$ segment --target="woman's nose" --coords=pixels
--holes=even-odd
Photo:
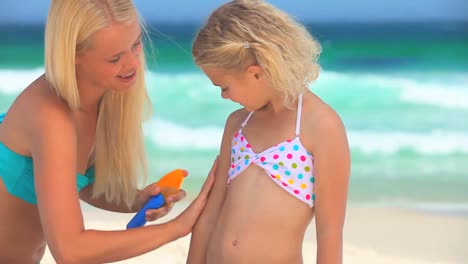
[[[140,55],[139,53],[137,54],[134,53],[132,54],[131,55],[130,63],[133,68],[137,68],[139,67],[141,63],[140,62]]]
[[[129,53],[126,59],[125,68],[135,69],[139,67],[141,63],[140,62],[140,54],[134,53]]]

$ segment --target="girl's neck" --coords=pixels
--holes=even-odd
[[[283,96],[275,95],[270,98],[270,99],[265,106],[264,106],[258,110],[258,111],[263,113],[267,115],[278,116],[287,111],[291,109],[285,105]]]

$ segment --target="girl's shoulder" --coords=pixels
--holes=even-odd
[[[234,131],[240,129],[241,127],[242,122],[245,120],[249,113],[245,108],[241,108],[232,112],[227,119],[225,129],[227,129],[231,131]]]
[[[320,121],[329,120],[327,121],[336,122],[341,121],[341,120],[337,112],[329,105],[318,96],[312,92],[309,92],[305,94],[304,93],[302,110],[307,120],[313,123],[320,123]]]
[[[315,94],[311,92],[304,95],[302,113],[301,132],[301,136],[306,143],[306,145],[314,146],[317,141],[321,141],[325,138],[345,135],[345,127],[338,113],[330,106]]]

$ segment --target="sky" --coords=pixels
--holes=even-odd
[[[337,0],[316,1],[312,0],[270,0],[269,2],[282,9],[303,22],[365,22],[392,21],[396,22],[403,21],[444,21],[459,20],[468,21],[468,1],[464,0],[353,0],[349,1]],[[189,22],[202,22],[216,7],[228,1],[216,0],[174,0],[170,1],[146,0],[134,0],[135,4],[146,21]],[[44,23],[47,13],[50,0],[1,0],[0,11],[0,23]]]

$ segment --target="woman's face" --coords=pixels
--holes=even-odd
[[[76,69],[77,79],[93,86],[102,88],[105,90],[111,89],[121,91],[129,90],[135,82],[137,78],[137,70],[140,66],[140,57],[142,49],[141,36],[141,29],[137,20],[131,23],[113,23],[108,26],[97,31],[91,36],[89,45],[81,54],[77,54],[76,61]]]

